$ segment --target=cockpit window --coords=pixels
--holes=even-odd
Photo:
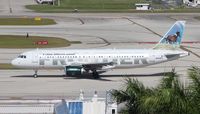
[[[19,55],[18,58],[26,58],[26,56],[24,55]]]

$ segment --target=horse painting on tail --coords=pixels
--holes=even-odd
[[[171,44],[176,43],[178,38],[179,36],[180,38],[180,32],[176,32],[176,34],[170,35],[167,36],[166,41],[167,42]]]

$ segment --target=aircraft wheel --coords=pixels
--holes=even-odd
[[[39,76],[36,74],[34,74],[34,78],[37,78]]]
[[[35,79],[36,78],[38,77],[37,72],[39,71],[35,70],[35,74],[33,75]]]

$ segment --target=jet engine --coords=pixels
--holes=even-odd
[[[71,76],[82,75],[84,72],[85,71],[83,67],[79,66],[65,66],[65,72],[67,76]]]

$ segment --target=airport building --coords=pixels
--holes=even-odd
[[[117,104],[111,98],[109,94],[108,93],[106,98],[99,98],[96,92],[92,98],[85,98],[83,97],[83,93],[80,93],[80,95],[79,99],[75,100],[64,99],[60,100],[0,100],[0,113],[3,114],[33,114],[31,113],[38,114],[117,114]]]
[[[136,5],[135,3],[136,9],[137,10],[150,10],[151,6],[150,8],[150,4],[144,3],[137,3]]]
[[[183,3],[187,5],[187,6],[196,7],[199,5],[200,5],[200,0],[183,0]]]

